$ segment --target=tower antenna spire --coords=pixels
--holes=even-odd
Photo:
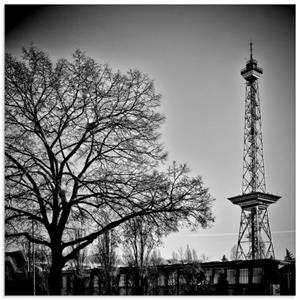
[[[250,60],[253,60],[253,48],[252,45],[253,47],[252,39],[250,41]]]

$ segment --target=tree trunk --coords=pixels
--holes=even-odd
[[[49,291],[50,295],[61,295],[62,279],[62,269],[63,265],[61,256],[56,253],[53,253],[52,251],[52,264],[50,270],[48,284],[49,282]]]

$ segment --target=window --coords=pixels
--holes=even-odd
[[[90,278],[88,277],[86,277],[84,281],[84,286],[85,288],[89,288],[90,284]]]
[[[239,283],[242,284],[247,284],[248,282],[248,269],[240,269],[239,276]]]
[[[222,273],[223,275],[225,271],[223,270],[225,269],[218,269],[216,270],[215,270],[214,274],[213,283],[216,284],[217,284]]]
[[[213,283],[216,284],[218,283],[219,273],[218,271],[215,271],[213,279]]]
[[[120,287],[124,287],[125,285],[125,274],[121,274],[120,277],[119,285]]]
[[[62,287],[63,289],[67,288],[67,278],[68,277],[64,276],[62,278]]]
[[[169,276],[168,280],[168,284],[169,286],[176,285],[176,276],[175,272],[172,272]]]
[[[261,268],[253,268],[253,278],[252,282],[254,283],[258,283],[257,284],[262,282],[263,274],[263,269]]]
[[[134,279],[132,277],[128,277],[127,279],[127,283],[128,287],[132,287],[134,284]],[[125,287],[125,284],[124,285]]]
[[[159,275],[158,280],[158,285],[160,286],[164,286],[164,275]]]
[[[94,276],[94,283],[93,281],[94,288],[98,288],[99,286],[99,277],[98,276]]]
[[[74,279],[75,281],[74,274],[71,278],[71,276],[68,276],[68,282],[67,285],[68,283],[68,288],[73,288],[74,286]]]
[[[186,282],[185,278],[183,274],[182,273],[179,277],[179,284],[182,285],[186,284]]]
[[[205,271],[205,278],[207,282],[211,282],[212,272],[212,271],[213,270],[209,269]]]
[[[235,284],[236,278],[235,280],[236,274],[236,270],[234,269],[228,269],[227,272],[227,280],[229,284]]]

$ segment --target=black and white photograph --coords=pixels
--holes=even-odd
[[[295,267],[296,257],[296,44],[296,4],[263,4],[139,3],[99,3],[24,4],[5,3],[2,7],[4,17],[3,86],[3,215],[4,219],[3,256],[5,264],[4,296],[137,296],[296,295]]]

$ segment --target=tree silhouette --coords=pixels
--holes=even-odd
[[[228,261],[227,256],[226,258],[225,253],[222,257],[221,261],[224,262]]]
[[[284,259],[285,260],[290,262],[294,262],[295,260],[295,258],[293,254],[290,250],[286,249],[286,255]]]
[[[136,70],[131,70],[127,74],[113,73],[108,66],[99,64],[78,50],[73,55],[72,62],[61,58],[55,65],[43,51],[32,46],[28,49],[23,49],[23,56],[20,60],[7,53],[5,57],[5,223],[7,239],[25,237],[31,242],[49,247],[51,254],[51,265],[49,277],[50,294],[60,294],[61,286],[61,271],[66,262],[73,258],[83,249],[100,236],[133,218],[150,214],[158,223],[179,220],[194,226],[205,226],[213,220],[211,209],[212,198],[204,187],[200,177],[189,178],[187,166],[174,164],[165,172],[161,163],[165,161],[166,155],[159,140],[159,128],[165,118],[158,111],[161,97],[155,92],[153,83],[147,76]],[[84,227],[84,234],[80,237],[68,234],[67,228]],[[37,226],[33,234],[30,229],[33,221]]]

